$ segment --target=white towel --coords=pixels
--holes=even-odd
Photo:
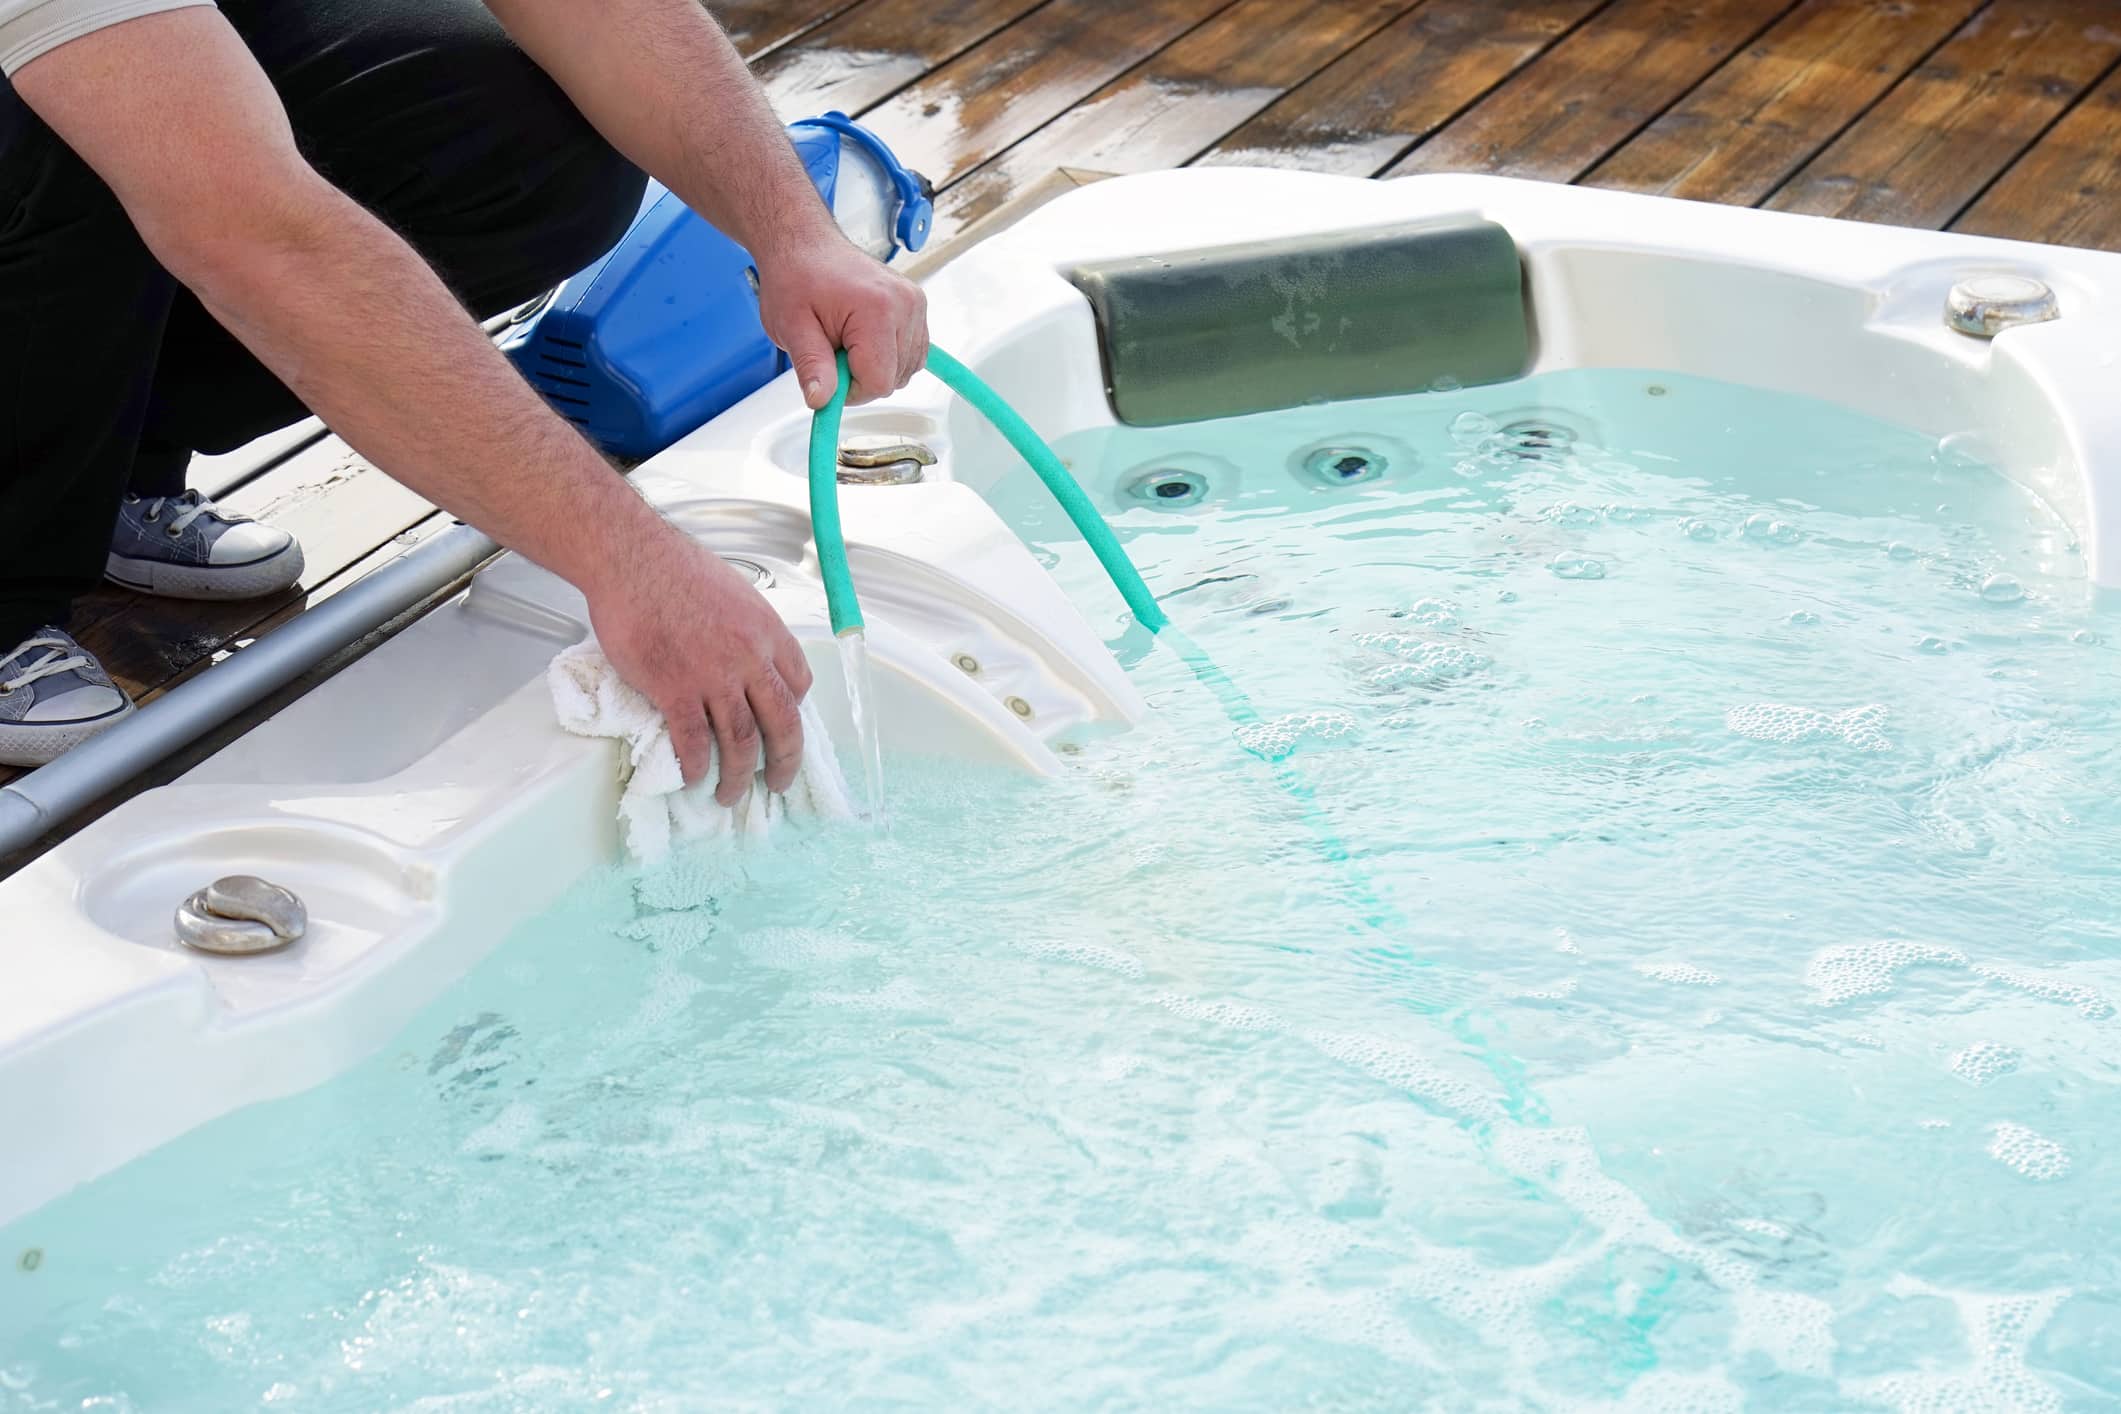
[[[658,861],[674,843],[707,837],[764,835],[784,815],[845,819],[854,814],[846,784],[821,718],[807,699],[801,709],[805,754],[794,785],[785,796],[773,796],[758,777],[735,807],[723,808],[713,798],[719,767],[712,767],[697,786],[685,787],[679,761],[662,715],[646,697],[625,683],[591,638],[563,651],[549,664],[548,680],[559,724],[572,734],[621,740],[626,751],[620,814],[628,851],[642,863]]]

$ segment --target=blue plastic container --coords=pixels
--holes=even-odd
[[[500,346],[555,408],[613,456],[640,460],[662,449],[785,371],[787,359],[768,339],[760,321],[750,255],[657,183],[650,183],[639,217],[613,251],[567,281],[504,336]],[[881,140],[836,112],[790,125],[790,138],[819,192],[849,235],[881,260],[925,244],[932,216],[927,184],[897,160]]]

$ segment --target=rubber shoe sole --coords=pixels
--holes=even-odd
[[[48,764],[132,714],[136,707],[129,699],[122,707],[94,718],[52,722],[0,722],[0,764],[22,767],[38,767]]]
[[[279,593],[297,583],[306,565],[299,542],[293,541],[272,556],[241,565],[206,566],[184,565],[112,554],[107,555],[105,577],[114,584],[146,594],[181,599],[215,601],[251,599]]]

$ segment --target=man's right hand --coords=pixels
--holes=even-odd
[[[672,527],[645,543],[618,548],[611,578],[588,589],[592,625],[603,651],[626,681],[650,699],[666,719],[688,784],[705,777],[713,747],[721,764],[715,799],[726,807],[738,802],[758,771],[762,743],[767,788],[784,793],[793,783],[802,759],[804,741],[797,707],[813,679],[801,649],[775,612],[738,570]]]

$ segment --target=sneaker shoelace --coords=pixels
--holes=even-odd
[[[154,497],[146,501],[145,521],[152,524],[160,522],[165,507],[181,506],[185,508],[170,521],[166,532],[173,537],[180,535],[202,516],[210,515],[226,523],[235,523],[247,518],[222,511],[201,493],[195,490],[189,490],[177,497]]]
[[[15,675],[0,682],[0,693],[10,693],[41,679],[88,666],[90,659],[70,640],[59,638],[31,638],[0,659],[0,665],[15,661],[39,648],[47,650],[44,656],[20,668]]]

